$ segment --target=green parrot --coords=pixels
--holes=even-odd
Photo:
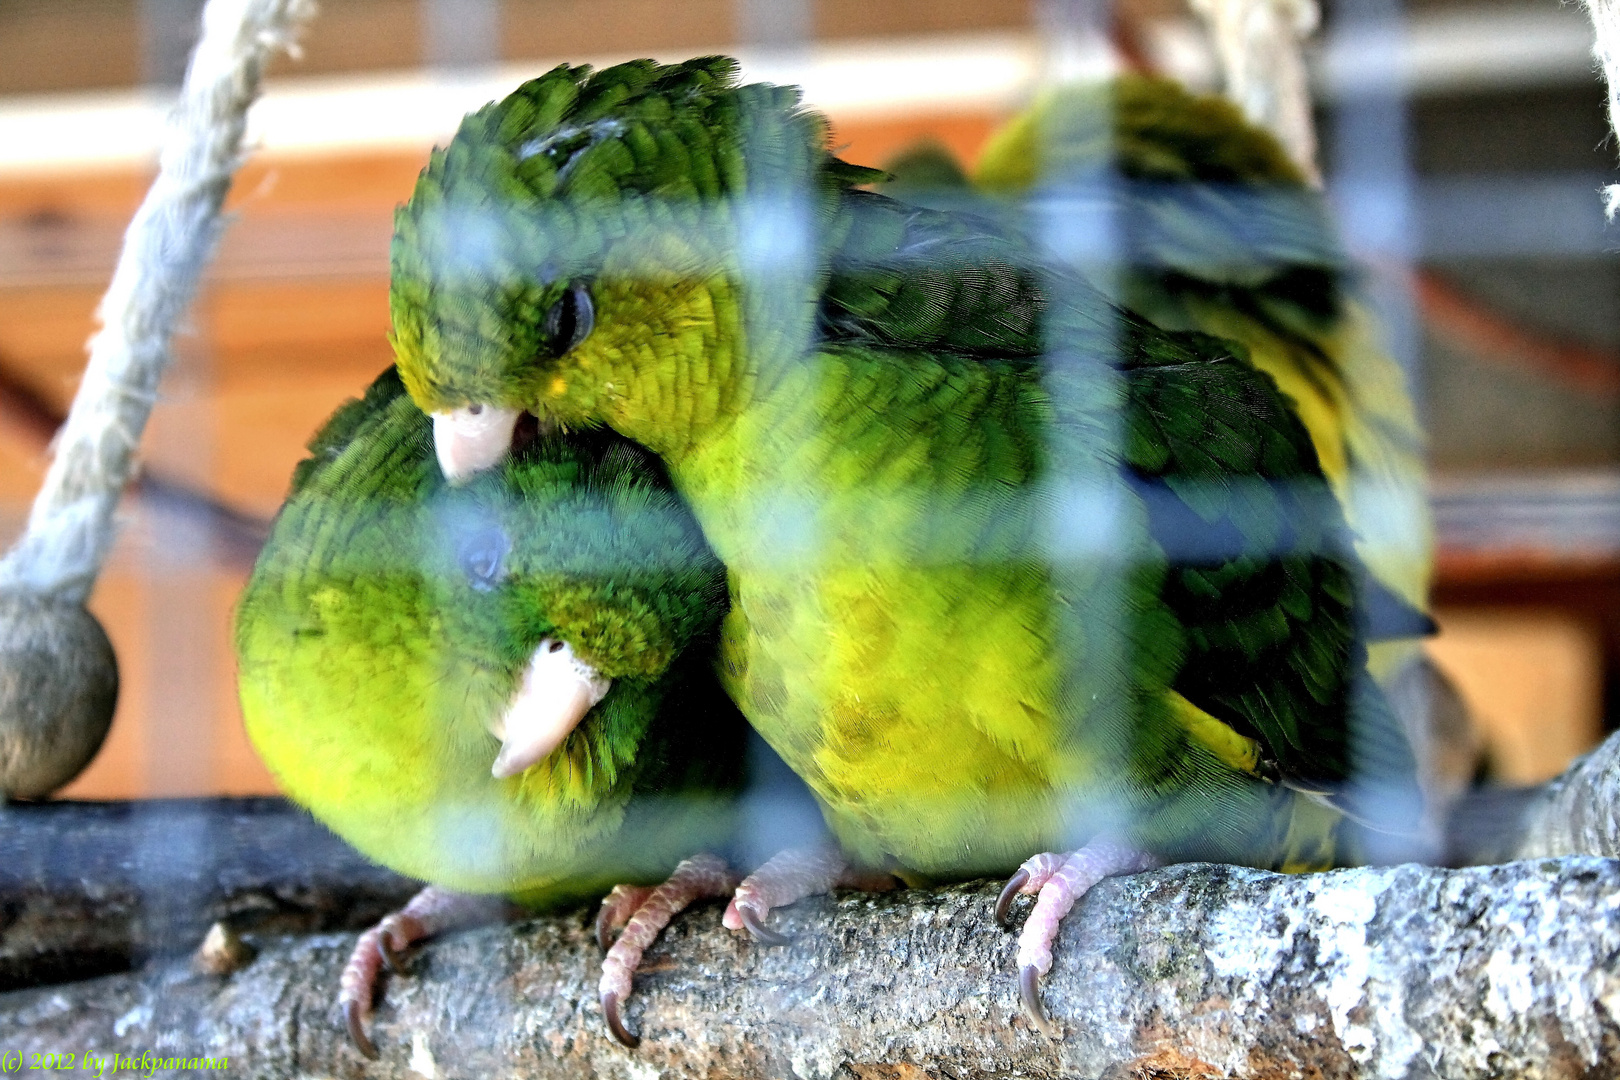
[[[1014,871],[1008,892],[1040,891],[1020,945],[1020,985],[1031,1020],[1050,1032],[1037,995],[1059,919],[1096,879],[1170,858],[1206,857],[1295,868],[1329,863],[1342,817],[1327,803],[1351,783],[1404,792],[1412,780],[1408,748],[1370,678],[1356,631],[1356,555],[1309,436],[1275,381],[1213,336],[1164,330],[1111,304],[1071,269],[1035,258],[1017,230],[971,215],[910,206],[860,188],[883,175],[843,163],[826,151],[826,123],[789,87],[738,84],[732,60],[709,57],[674,66],[560,67],[467,118],[396,217],[391,300],[397,366],[413,400],[431,416],[442,469],[459,482],[501,462],[525,413],[570,430],[606,426],[658,453],[726,568],[731,604],[721,632],[720,678],[751,723],[814,791],[850,862],[938,880]],[[828,886],[833,868],[740,885],[726,923],[754,926],[768,907]]]
[[[368,857],[433,885],[362,938],[344,975],[340,1002],[357,1046],[376,1056],[364,1028],[379,967],[416,939],[492,915],[492,894],[529,907],[551,906],[614,891],[598,925],[601,938],[638,919],[611,951],[603,975],[611,1024],[641,949],[704,881],[710,894],[736,885],[714,855],[682,858],[724,844],[733,830],[748,738],[746,724],[717,683],[709,664],[726,601],[722,569],[651,454],[605,431],[530,436],[502,467],[459,489],[449,490],[434,459],[429,425],[391,368],[359,399],[338,410],[314,439],[237,608],[235,629],[241,704],[248,735],[286,793]],[[646,887],[676,871],[662,893]]]

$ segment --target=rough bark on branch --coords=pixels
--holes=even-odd
[[[0,990],[87,977],[123,969],[154,955],[193,949],[212,923],[223,919],[239,930],[284,933],[363,928],[404,902],[420,885],[368,862],[298,808],[279,798],[160,799],[129,803],[63,802],[0,804]]]
[[[1620,857],[1620,734],[1616,734],[1569,767],[1562,775],[1544,786],[1522,814],[1523,833],[1514,852],[1518,858],[1580,854]]]
[[[637,1052],[619,1047],[604,1032],[595,993],[600,958],[580,911],[450,936],[423,949],[407,976],[388,979],[373,1029],[383,1060],[367,1064],[348,1045],[331,1009],[339,971],[354,938],[338,934],[260,940],[259,957],[233,976],[197,976],[180,960],[80,984],[0,994],[0,1027],[8,1050],[230,1057],[231,1077],[539,1077],[768,1076],[894,1078],[923,1076],[1284,1077],[1558,1077],[1619,1075],[1620,862],[1568,857],[1456,871],[1403,866],[1290,877],[1237,868],[1187,865],[1104,883],[1066,921],[1045,1001],[1069,1033],[1060,1044],[1034,1033],[1018,1013],[1012,970],[1013,938],[990,922],[994,888],[986,885],[807,901],[776,916],[797,941],[786,949],[764,949],[721,929],[717,904],[689,912],[650,953],[627,1014],[645,1038]]]

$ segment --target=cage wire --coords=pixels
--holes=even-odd
[[[1432,202],[1417,177],[1412,157],[1400,0],[1356,0],[1332,6],[1321,47],[1328,57],[1354,57],[1354,83],[1330,85],[1329,161],[1319,170],[1303,43],[1315,30],[1319,15],[1310,0],[1196,0],[1195,9],[1209,24],[1228,93],[1255,122],[1272,129],[1310,180],[1323,184],[1361,278],[1370,320],[1422,414],[1422,338],[1412,284],[1432,233],[1423,215]],[[1127,708],[1124,577],[1131,572],[1129,537],[1142,511],[1120,474],[1122,434],[1117,414],[1096,407],[1120,399],[1119,374],[1111,362],[1124,333],[1118,325],[1049,340],[1042,363],[1053,412],[1092,440],[1064,440],[1055,423],[1046,488],[1029,494],[1046,513],[1026,556],[1044,561],[1075,588],[1060,633],[1076,668],[1068,674],[1111,708]],[[206,787],[209,720],[219,701],[200,598],[215,586],[216,549],[206,521],[144,515],[142,575],[150,592],[151,780],[190,791]],[[1151,256],[1141,238],[1164,224],[1143,207],[1197,213],[1198,190],[1139,191],[1108,161],[1051,171],[1018,203],[941,191],[942,203],[1014,227],[1034,240],[1026,257],[1045,277],[1054,311],[1088,304],[1064,292],[1078,280],[1118,298],[1123,277]],[[19,550],[48,551],[49,580],[82,598],[108,550],[112,511],[169,351],[167,325],[126,346],[150,372],[116,386],[100,371],[115,320],[93,346],[87,387],[109,380],[95,437],[123,440],[91,455],[110,468],[95,492],[61,492],[86,424],[77,401],[40,504],[65,506],[77,539],[30,539],[49,522],[41,510]],[[766,296],[804,296],[820,273],[813,193],[790,182],[716,211],[704,242],[739,268],[743,287]],[[175,290],[153,301],[171,323],[190,298],[219,227],[218,210],[239,152],[240,118],[258,71],[238,78],[235,117],[218,122],[234,133],[207,148],[201,178],[179,181],[173,189],[207,204],[164,223],[176,229],[145,262],[121,263],[113,290],[137,294],[174,276]],[[732,852],[740,866],[757,865],[784,848],[825,844],[828,833],[808,791],[756,735],[746,753],[752,775]],[[1353,465],[1346,494],[1363,554],[1381,565],[1412,566],[1430,558],[1433,536],[1421,474],[1406,481]],[[1035,20],[1045,32],[1047,87],[1116,69],[1112,10],[1099,0],[1043,0]],[[451,73],[490,68],[500,58],[500,0],[422,0],[423,63]],[[151,877],[146,902],[155,919],[177,921],[171,909],[198,902],[196,878],[184,869],[219,857],[205,823],[181,824],[160,808],[138,856]],[[783,566],[814,566],[843,506],[818,502],[815,492],[753,491],[749,513]],[[1434,856],[1435,837],[1403,827],[1423,811],[1373,776],[1354,801],[1369,822],[1361,841],[1373,862]],[[1075,848],[1098,834],[1130,833],[1136,808],[1106,776],[1126,770],[1127,745],[1086,747],[1103,764],[1094,791],[1077,789],[1060,830]],[[735,12],[744,48],[791,60],[811,48],[815,12],[808,0],[740,0]],[[494,810],[470,802],[446,809],[442,842],[470,865],[517,857],[489,845]],[[173,70],[176,14],[194,7],[145,0],[147,71],[161,85]],[[444,248],[475,269],[488,255],[484,241],[505,223],[459,217],[446,224],[456,239]],[[197,430],[206,432],[209,346],[204,326],[187,348],[193,376],[181,393],[196,396]],[[455,520],[386,526],[443,530],[421,547],[424,560],[463,554]],[[1292,213],[1287,196],[1259,193],[1252,204],[1256,231]],[[258,33],[281,42],[303,12],[302,5],[262,3],[274,25]],[[1610,61],[1609,6],[1592,0],[1601,57]],[[1061,161],[1074,131],[1045,130],[1049,160]],[[812,324],[799,320],[801,362],[818,364]],[[182,448],[200,470],[208,464],[208,440],[201,435]],[[15,556],[6,563],[7,580],[33,580]],[[205,33],[231,4],[211,0],[204,23]],[[1194,560],[1208,554],[1187,536],[1188,549],[1167,554]],[[583,506],[580,513],[611,521],[611,507]],[[775,323],[748,327],[760,339],[781,331]],[[426,573],[418,567],[379,566],[375,573]],[[166,158],[155,198],[179,162]],[[659,805],[649,817],[679,816],[680,809]],[[776,319],[781,309],[762,304],[756,311]],[[1297,494],[1306,506],[1319,492]]]

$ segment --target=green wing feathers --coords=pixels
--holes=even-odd
[[[1167,329],[1203,331],[1242,344],[1248,360],[1274,378],[1310,432],[1318,457],[1353,529],[1355,549],[1380,583],[1416,609],[1425,609],[1433,560],[1432,530],[1424,510],[1424,444],[1405,375],[1379,343],[1379,330],[1356,295],[1355,278],[1322,195],[1309,187],[1271,135],[1250,125],[1233,105],[1219,98],[1195,95],[1167,79],[1127,75],[1101,87],[1067,88],[1049,95],[991,139],[974,177],[982,191],[1015,194],[1070,176],[1111,168],[1123,182],[1114,187],[1132,255],[1119,281],[1121,302]],[[1373,666],[1383,674],[1411,649],[1382,646]]]

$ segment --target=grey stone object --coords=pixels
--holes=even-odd
[[[72,779],[85,767],[101,745],[112,720],[120,681],[112,646],[99,622],[75,599],[0,590],[0,798],[40,798]]]

